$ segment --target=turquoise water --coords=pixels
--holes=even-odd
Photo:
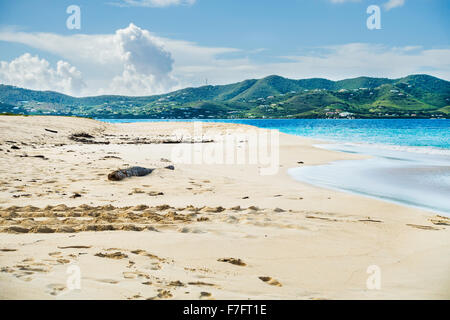
[[[444,119],[437,119],[433,120],[425,119],[393,119],[347,120],[317,119],[250,119],[222,120],[218,119],[210,120],[159,120],[125,119],[98,119],[100,120],[113,123],[134,122],[190,121],[240,123],[257,126],[262,128],[277,129],[285,133],[333,141],[378,144],[404,146],[425,147],[443,149],[450,149],[450,120]]]
[[[285,133],[325,140],[318,147],[343,152],[369,155],[373,157],[366,160],[336,161],[325,165],[292,168],[288,171],[294,179],[321,187],[349,192],[443,214],[450,216],[450,120],[408,120],[404,119],[392,120],[309,120],[305,119],[287,120],[168,120],[103,120],[112,123],[135,122],[183,121],[199,121],[241,123],[269,129],[277,129]]]

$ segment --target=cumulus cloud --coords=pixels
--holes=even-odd
[[[59,60],[56,65],[56,68],[52,68],[49,62],[36,56],[27,53],[9,62],[5,61],[0,61],[0,83],[8,84],[38,90],[54,90],[69,94],[77,94],[81,92],[85,85],[80,72],[76,68],[65,61]]]
[[[122,74],[114,77],[112,82],[109,87],[103,90],[139,95],[144,92],[151,93],[162,92],[173,86],[175,81],[171,74],[174,61],[170,52],[165,49],[161,41],[154,37],[146,30],[142,29],[131,23],[127,28],[118,30],[114,37],[114,42],[118,47],[118,53],[123,66]]]
[[[83,72],[91,81],[83,93],[88,94],[106,93],[111,92],[119,94],[138,95],[159,93],[167,90],[175,85],[175,80],[171,74],[174,61],[170,52],[164,48],[164,44],[161,40],[133,24],[125,28],[117,30],[114,34],[104,35],[84,35],[64,36],[48,33],[0,32],[0,40],[22,43],[60,56],[80,67]]]
[[[146,95],[161,93],[189,86],[204,85],[207,78],[209,84],[225,84],[252,78],[259,78],[272,74],[293,78],[323,77],[335,80],[364,75],[369,76],[394,78],[416,73],[425,73],[450,80],[450,63],[447,58],[450,54],[449,48],[429,49],[416,46],[394,47],[364,43],[354,43],[332,46],[306,49],[300,54],[273,58],[269,61],[253,60],[256,52],[224,47],[207,47],[191,42],[159,37],[130,23],[129,26],[112,34],[96,35],[77,35],[65,36],[47,33],[0,32],[0,40],[21,43],[59,56],[77,67],[74,71],[81,70],[87,85],[82,91],[83,95],[107,94]],[[27,87],[48,82],[46,89],[60,90],[63,81],[40,80],[33,83],[32,77],[24,72],[17,72],[17,79],[2,78],[4,83],[8,82]],[[39,65],[41,60],[36,58],[34,63]],[[22,76],[30,82],[19,80]],[[70,71],[70,64],[66,69]]]
[[[58,55],[78,66],[89,81],[89,85],[84,92],[85,94],[112,93],[134,95],[144,95],[161,93],[188,84],[182,79],[178,79],[177,75],[184,79],[183,73],[176,70],[187,66],[210,65],[218,65],[219,59],[215,58],[219,55],[240,51],[233,48],[203,47],[191,42],[158,37],[145,30],[131,24],[126,28],[117,30],[114,34],[105,34],[89,35],[81,34],[65,36],[49,33],[32,33],[8,31],[0,32],[0,40],[20,43]],[[189,79],[195,78],[193,74]]]
[[[130,6],[151,7],[165,7],[175,5],[190,5],[194,4],[197,0],[121,0],[123,1],[113,3],[113,4],[121,6]]]

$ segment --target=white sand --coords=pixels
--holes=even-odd
[[[257,165],[191,164],[174,164],[175,170],[161,169],[169,164],[160,158],[171,159],[173,148],[179,148],[180,144],[135,144],[136,139],[166,139],[177,129],[187,129],[193,132],[192,123],[141,123],[114,125],[86,119],[61,117],[12,117],[0,116],[0,231],[0,299],[150,299],[343,299],[450,299],[450,243],[449,220],[430,213],[368,198],[314,187],[295,181],[285,173],[290,168],[300,165],[314,165],[341,159],[355,159],[359,156],[313,148],[314,140],[280,134],[280,170],[276,175],[262,176]],[[117,182],[107,181],[107,174],[116,169],[135,165],[158,169],[148,176],[130,178]],[[377,265],[381,271],[381,290],[369,290],[366,285],[367,267]],[[67,289],[67,267],[77,265],[81,272],[81,290]],[[80,131],[92,134],[98,142],[110,141],[110,144],[84,144],[67,139],[69,135]],[[225,134],[226,130],[247,130],[249,126],[208,123],[203,128]],[[115,231],[88,231],[88,226],[113,224]],[[44,225],[52,231],[61,231],[63,226],[74,227],[74,233],[42,233]],[[246,266],[217,261],[222,258],[242,259]],[[9,232],[11,226],[22,226],[28,233]],[[95,256],[99,253],[115,254],[117,259]],[[66,246],[85,246],[89,248],[60,248]],[[125,231],[141,227],[143,231]],[[262,276],[272,278],[264,283]],[[69,207],[50,208],[62,204]],[[166,204],[171,208],[155,208]],[[41,154],[45,159],[33,157]],[[151,208],[138,208],[144,204]],[[146,230],[150,226],[158,231]],[[247,209],[254,205],[258,210]],[[213,209],[220,206],[227,210]],[[10,149],[14,145],[21,149]]]

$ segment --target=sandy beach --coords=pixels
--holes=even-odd
[[[314,147],[320,141],[283,134],[279,136],[279,169],[275,175],[261,175],[261,166],[253,164],[202,164],[177,163],[173,158],[173,148],[215,145],[208,135],[196,136],[192,123],[148,123],[110,124],[84,118],[0,116],[0,299],[450,299],[450,219],[428,212],[361,196],[314,187],[294,180],[287,172],[290,168],[322,164],[337,160],[359,159],[363,157]],[[149,175],[116,181],[108,180],[108,175],[115,170],[135,166],[154,169]],[[255,128],[236,124],[205,123],[202,130],[224,136]],[[380,270],[380,289],[368,288],[367,282],[372,265]],[[75,270],[80,273],[80,288],[68,288],[67,282]],[[180,129],[192,131],[192,136],[181,141],[174,138],[173,132]],[[244,140],[234,147],[244,149],[248,141]]]

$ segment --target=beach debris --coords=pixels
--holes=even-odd
[[[19,147],[14,145],[10,147],[12,148],[11,149],[15,150],[19,150],[21,148]]]
[[[74,199],[77,198],[82,197],[82,195],[78,193],[74,193],[70,198]]]
[[[428,219],[435,225],[441,225],[450,226],[450,219],[446,217],[438,215],[435,216],[435,217]]]
[[[85,138],[92,139],[95,137],[87,133],[82,132],[80,133],[76,133],[71,135],[71,137],[76,138]]]
[[[151,174],[154,170],[154,169],[139,167],[133,167],[125,169],[121,169],[114,171],[108,175],[108,180],[113,181],[120,181],[128,177],[137,176],[145,176]]]
[[[244,266],[248,265],[241,260],[242,259],[230,258],[222,258],[217,260],[217,261],[222,262],[224,262],[239,266]]]
[[[421,225],[411,224],[407,224],[407,226],[408,226],[419,229],[426,230],[441,230],[438,228],[436,228],[432,226]]]
[[[372,222],[377,223],[381,223],[384,221],[372,219],[371,217],[367,217],[366,219],[361,219],[357,221],[364,222]]]
[[[53,130],[45,128],[45,131],[52,133],[58,133],[58,131]]]
[[[74,141],[77,142],[88,144],[110,144],[110,142],[108,141],[99,141],[93,140],[95,137],[87,133],[82,132],[80,133],[75,133],[70,135],[69,138],[69,139]]]

